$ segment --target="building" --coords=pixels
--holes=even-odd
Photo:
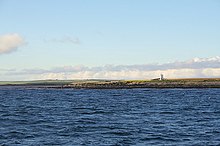
[[[164,77],[162,73],[160,76],[160,79],[158,80],[164,80]]]
[[[160,81],[165,80],[164,77],[164,75],[162,73],[159,78],[155,78],[151,80],[159,80]]]

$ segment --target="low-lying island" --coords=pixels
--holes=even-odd
[[[191,79],[174,79],[154,80],[50,80],[30,81],[20,81],[6,82],[0,81],[0,86],[12,86],[17,87],[36,88],[61,88],[61,89],[65,88],[86,89],[117,89],[138,88],[220,88],[220,78],[193,78],[195,79],[189,78]]]
[[[79,82],[81,83],[74,82],[70,84],[64,86],[64,88],[80,88],[99,89],[114,89],[133,88],[220,88],[220,79],[166,79],[166,80],[159,81],[161,80],[132,80],[128,81],[124,80],[112,81],[95,81]]]

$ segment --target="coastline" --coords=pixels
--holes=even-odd
[[[166,79],[161,81],[159,80],[52,80],[48,81],[48,80],[24,82],[20,81],[21,82],[0,82],[0,87],[13,87],[34,88],[51,88],[64,89],[68,88],[79,89],[122,89],[143,88],[220,88],[220,78],[208,78],[194,79],[190,78],[192,79]]]

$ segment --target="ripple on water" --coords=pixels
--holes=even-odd
[[[108,90],[75,90],[35,89],[8,88],[6,89],[0,89],[0,145],[80,145],[220,145],[220,105],[220,90],[218,89],[138,89]]]

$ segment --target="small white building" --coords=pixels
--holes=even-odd
[[[164,77],[162,73],[160,76],[160,79],[158,80],[164,80]]]
[[[162,73],[159,78],[155,78],[151,80],[159,80],[160,81],[165,80],[164,75]]]

